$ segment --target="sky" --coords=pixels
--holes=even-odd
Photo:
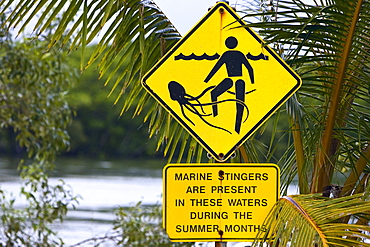
[[[153,0],[158,6],[170,20],[174,25],[183,37],[206,13],[207,13],[208,9],[216,4],[217,0],[187,0],[183,1],[175,0]],[[238,0],[230,0],[229,3],[233,7],[238,1]],[[238,2],[241,3],[242,1]]]

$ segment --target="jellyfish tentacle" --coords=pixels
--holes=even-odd
[[[203,116],[199,116],[202,120],[203,122],[212,127],[225,131],[229,133],[229,134],[233,134],[231,132],[221,127],[217,126],[214,125],[210,123],[206,120],[205,120]]]
[[[210,123],[206,120],[204,119],[204,115],[200,114],[192,104],[188,104],[190,105],[185,105],[185,107],[195,114],[199,116],[203,122],[210,126],[227,132],[231,134],[232,134],[231,132],[221,127],[214,125]],[[192,107],[195,112],[194,112],[188,107]],[[211,115],[210,113],[209,115]]]
[[[204,90],[203,91],[202,93],[195,97],[193,97],[194,100],[198,99],[205,95],[205,93],[214,88],[215,88],[215,86],[211,86],[209,87]]]
[[[249,109],[246,104],[242,101],[237,99],[228,99],[224,100],[218,101],[207,103],[202,103],[203,106],[209,106],[222,103],[227,102],[235,102],[241,105],[243,105],[247,112],[247,114],[244,121],[243,122],[243,123],[248,119],[249,115]],[[192,104],[193,106],[197,106],[199,104]]]
[[[246,108],[248,108],[246,104],[242,101],[237,99],[224,99],[226,100],[222,100],[208,103],[201,103],[201,105],[205,106],[209,106],[221,103],[228,102],[235,102],[242,105]],[[191,104],[194,106],[199,106],[199,104]]]
[[[249,108],[247,106],[246,111],[245,121],[244,119],[243,123],[246,122],[247,118],[248,120],[249,114]]]
[[[184,109],[182,104],[180,104],[181,111],[184,117],[191,123],[195,126],[194,122],[189,119],[185,113]]]
[[[204,110],[203,106],[197,98],[195,98],[188,94],[186,94],[184,95],[190,97],[188,99],[189,104],[191,104],[189,101],[191,101],[195,100],[201,108],[202,111],[205,115],[206,113]]]
[[[253,92],[257,90],[255,89],[254,89],[250,91],[246,91],[245,94],[248,94]],[[230,94],[235,95],[236,95],[236,93],[228,90],[227,92]]]
[[[201,114],[193,105],[189,103],[190,104],[186,104],[184,105],[188,110],[196,115],[201,116],[209,116],[213,114]]]

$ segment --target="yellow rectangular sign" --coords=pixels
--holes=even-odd
[[[279,197],[280,183],[280,169],[274,164],[168,164],[163,171],[163,225],[172,241],[249,241],[254,240],[259,229],[264,230],[263,222],[268,213]]]

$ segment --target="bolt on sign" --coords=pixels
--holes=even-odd
[[[266,230],[263,223],[269,211],[279,198],[280,184],[280,169],[274,164],[238,164],[227,163],[216,166],[209,164],[168,164],[163,171],[163,226],[172,241],[203,241],[253,241],[259,230]]]
[[[244,25],[245,24],[229,5],[221,2],[217,4],[169,51],[163,57],[144,77],[142,83],[144,87],[217,161],[225,161],[258,128],[290,97],[297,91],[301,84],[301,80],[297,74],[252,30]]]

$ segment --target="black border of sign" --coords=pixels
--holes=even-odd
[[[230,6],[224,3],[220,2],[207,13],[182,39],[175,44],[173,48],[164,55],[159,61],[144,77],[142,81],[143,87],[166,109],[209,153],[217,160],[222,162],[227,160],[237,148],[243,144],[265,121],[292,96],[295,91],[300,87],[302,83],[300,77],[268,46],[265,47],[269,54],[275,58],[297,81],[297,83],[275,106],[250,130],[224,155],[224,159],[220,160],[217,153],[193,131],[191,127],[186,124],[181,117],[180,117],[146,84],[146,80],[168,59],[172,56],[175,51],[208,19],[212,14],[220,8],[223,7],[242,25],[246,25],[243,20],[240,19],[230,7]],[[244,28],[260,43],[264,43],[250,28],[246,27]]]
[[[163,220],[164,224],[163,225],[165,229],[167,228],[166,224],[167,224],[167,193],[166,194],[167,188],[167,170],[170,168],[192,168],[196,167],[207,168],[207,167],[212,168],[233,167],[238,168],[242,167],[261,168],[275,168],[277,172],[276,185],[277,189],[276,194],[276,201],[278,201],[280,194],[280,168],[276,164],[268,163],[261,165],[250,163],[241,164],[241,163],[234,164],[230,163],[230,165],[219,163],[211,165],[207,164],[203,165],[199,164],[189,164],[185,165],[179,164],[169,164],[164,167],[163,172],[163,203]],[[190,242],[195,241],[204,241],[209,242],[216,241],[220,241],[220,238],[170,238],[171,240],[180,241],[188,241]],[[228,240],[237,241],[241,240],[242,241],[246,240],[247,241],[252,241],[256,239],[252,238],[222,238],[222,242],[223,241],[227,242]]]

